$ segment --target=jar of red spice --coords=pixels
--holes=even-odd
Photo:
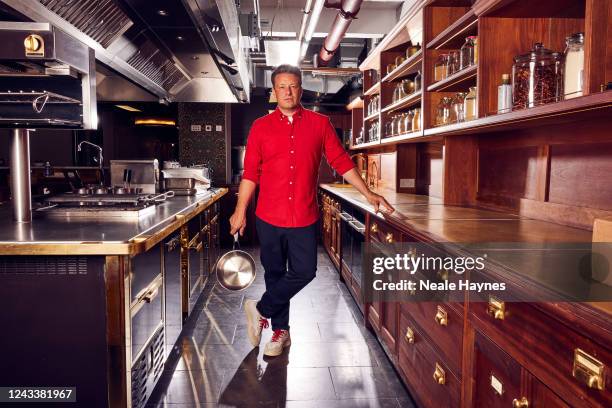
[[[558,102],[562,93],[563,69],[563,55],[545,48],[542,43],[536,43],[533,48],[529,53],[521,55],[515,57],[512,69],[513,83],[513,104],[515,109],[529,108],[552,102]]]

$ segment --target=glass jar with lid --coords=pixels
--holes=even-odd
[[[414,115],[414,111],[413,110],[409,110],[409,111],[405,113],[404,122],[404,126],[405,132],[411,132],[412,130],[412,123]]]
[[[451,123],[452,97],[442,97],[439,102],[437,106],[436,115],[436,125],[440,126],[441,125],[446,125]]]
[[[533,48],[529,53],[521,55],[515,57],[512,69],[513,85],[513,104],[516,109],[528,108],[548,103],[558,101],[561,93],[562,83],[562,55],[545,48],[542,43],[536,43]]]
[[[457,50],[453,50],[455,51],[451,51],[448,55],[447,62],[447,77],[457,72],[461,69],[460,66],[460,52]]]
[[[584,51],[584,33],[576,33],[566,38],[566,48],[564,54],[564,72],[563,91],[565,99],[569,99],[584,95],[583,94],[583,89]]]
[[[385,125],[384,129],[385,129],[383,137],[390,137],[392,134],[392,124],[391,120],[387,120],[385,123]]]
[[[469,67],[477,62],[477,36],[470,36],[465,39],[465,42],[461,48],[460,53],[459,69],[464,69]]]
[[[391,135],[395,135],[398,133],[397,130],[398,121],[397,120],[397,115],[393,115],[391,119]]]
[[[452,112],[451,117],[452,115],[451,122],[461,122],[465,121],[464,108],[464,103],[467,93],[463,92],[458,92],[454,97],[452,103]]]
[[[476,119],[478,116],[477,90],[477,87],[470,87],[468,92],[464,99],[463,116],[464,120],[467,121]]]
[[[420,91],[421,87],[422,77],[420,70],[419,70],[415,76],[413,82],[414,80],[414,88],[415,92],[416,92]]]
[[[434,65],[434,81],[438,81],[442,80],[446,78],[447,68],[448,54],[440,54],[437,59]]]

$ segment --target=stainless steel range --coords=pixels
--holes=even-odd
[[[50,217],[63,218],[100,219],[108,220],[112,219],[119,220],[138,220],[141,216],[149,215],[155,212],[155,205],[164,201],[174,196],[174,192],[170,191],[165,193],[156,195],[152,194],[82,194],[76,192],[67,193],[47,198],[45,201],[46,206],[36,210],[36,212]]]

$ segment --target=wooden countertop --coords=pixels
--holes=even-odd
[[[157,205],[153,214],[142,217],[136,221],[120,221],[98,220],[93,221],[52,219],[35,217],[31,224],[20,224],[12,221],[12,210],[10,202],[0,206],[0,217],[5,225],[0,231],[0,255],[134,255],[148,250],[214,203],[227,193],[228,188],[218,188],[211,194],[196,196],[177,196]]]

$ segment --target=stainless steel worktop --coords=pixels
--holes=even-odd
[[[108,255],[132,254],[144,251],[177,229],[191,218],[219,199],[227,192],[227,188],[217,188],[209,193],[195,196],[177,196],[157,205],[153,213],[142,217],[136,221],[87,220],[53,219],[35,216],[31,224],[20,224],[13,221],[11,203],[0,204],[0,219],[4,223],[0,231],[0,255],[59,255],[63,254]]]

